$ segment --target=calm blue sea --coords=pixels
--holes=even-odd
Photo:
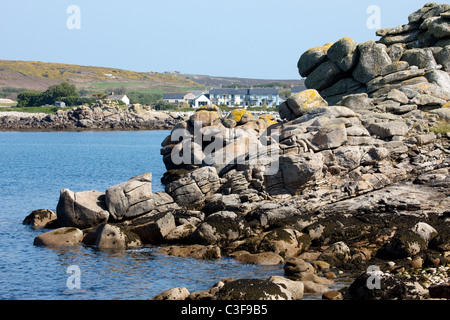
[[[44,300],[91,299],[148,299],[165,290],[175,287],[186,287],[191,292],[208,289],[218,281],[231,276],[235,278],[265,278],[269,276],[283,274],[281,267],[272,267],[244,265],[228,258],[210,261],[171,257],[152,254],[158,247],[146,247],[115,253],[101,251],[94,248],[81,246],[69,249],[55,249],[33,246],[33,240],[40,232],[22,224],[23,219],[32,211],[38,209],[56,209],[61,187],[75,191],[96,190],[103,191],[108,187],[127,180],[133,176],[148,172],[153,174],[153,192],[163,191],[160,179],[165,170],[159,151],[161,143],[169,131],[138,131],[134,132],[0,132],[0,299]],[[70,290],[67,285],[68,278],[73,274],[67,272],[70,265],[77,265],[80,269],[80,289]]]

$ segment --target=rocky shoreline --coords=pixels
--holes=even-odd
[[[309,50],[298,60],[300,75],[306,68],[308,90],[295,94],[280,106],[281,121],[267,115],[256,118],[244,110],[237,110],[224,117],[219,108],[212,106],[201,108],[187,120],[178,122],[161,145],[161,153],[167,170],[162,180],[166,192],[152,192],[152,174],[145,173],[103,191],[74,192],[62,188],[56,212],[37,209],[23,221],[37,228],[54,229],[38,235],[33,244],[47,246],[94,246],[104,249],[120,250],[141,245],[161,246],[157,254],[204,259],[231,257],[242,263],[284,266],[284,277],[274,276],[267,279],[224,279],[205,291],[191,293],[185,288],[174,288],[150,298],[185,300],[233,300],[302,299],[309,294],[321,294],[324,299],[374,300],[450,299],[450,134],[447,126],[450,116],[450,78],[446,64],[449,58],[441,59],[450,48],[446,45],[450,36],[450,6],[429,3],[409,16],[409,25],[377,31],[381,41],[356,44],[346,37],[331,45]],[[341,272],[356,274],[351,284],[339,290],[330,289]]]
[[[172,129],[174,125],[186,118],[186,117],[180,114],[160,112],[144,109],[139,105],[134,105],[128,109],[120,108],[116,102],[105,102],[101,101],[91,106],[85,105],[68,110],[59,110],[52,114],[39,113],[9,112],[0,112],[0,131],[77,131],[100,130],[168,130]]]

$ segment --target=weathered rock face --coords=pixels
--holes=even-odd
[[[57,207],[57,218],[59,226],[64,227],[74,227],[82,229],[99,225],[107,221],[109,217],[109,213],[106,208],[104,200],[105,196],[104,193],[95,190],[79,192],[75,193],[67,189],[63,189],[60,194],[60,198]]]
[[[205,106],[198,109],[190,120],[177,124],[166,139],[161,143],[161,154],[167,170],[166,177],[177,175],[182,176],[181,172],[185,170],[189,171],[204,166],[213,166],[221,176],[237,165],[245,161],[245,157],[250,151],[264,149],[264,141],[262,137],[268,128],[277,124],[276,119],[271,115],[264,115],[256,119],[246,109],[236,109],[221,118],[216,106]],[[199,115],[213,113],[217,118],[212,122],[207,119],[202,120]]]
[[[407,291],[406,286],[403,280],[391,274],[385,273],[381,271],[377,271],[372,273],[365,273],[360,276],[353,282],[349,288],[349,295],[351,299],[356,300],[391,300],[395,299],[400,300],[405,299]]]
[[[292,258],[287,261],[284,267],[285,275],[289,277],[296,278],[300,278],[305,274],[316,273],[316,271],[314,267],[309,263],[300,258],[296,257],[298,258]]]
[[[99,200],[101,193],[87,192],[80,197],[65,189],[58,206],[58,222],[85,228],[104,223],[108,215],[118,228],[101,224],[99,234],[87,232],[82,242],[100,246],[123,242],[122,235],[132,231],[143,244],[170,244],[158,253],[207,259],[228,255],[243,263],[274,265],[284,263],[285,274],[292,282],[282,279],[221,281],[211,289],[190,294],[176,290],[181,299],[297,299],[304,294],[328,292],[333,281],[321,276],[323,272],[337,268],[360,274],[370,266],[379,265],[385,268],[379,273],[367,271],[357,278],[346,294],[350,299],[420,299],[429,293],[416,281],[405,281],[400,275],[405,267],[440,266],[447,260],[450,248],[449,223],[450,151],[448,127],[450,94],[447,90],[450,80],[445,64],[448,49],[444,35],[448,16],[446,6],[430,3],[411,15],[409,24],[377,32],[383,38],[378,42],[370,41],[359,45],[346,37],[333,44],[308,50],[299,60],[298,71],[318,87],[292,96],[280,106],[280,121],[267,118],[254,119],[243,110],[221,116],[214,106],[205,107],[189,120],[177,124],[162,144],[161,152],[167,171],[162,180],[166,188],[164,193],[151,193],[151,178],[145,174],[107,189],[107,201]],[[367,287],[377,279],[381,281],[381,289]],[[174,156],[185,154],[187,162],[177,162]],[[324,297],[342,297],[334,292]],[[222,158],[214,158],[217,154],[230,156]]]
[[[200,110],[190,117],[189,121],[192,123],[201,123],[201,126],[205,127],[220,123],[221,113],[219,108],[219,110],[215,109],[211,110],[202,110],[204,109]]]
[[[137,235],[125,230],[122,226],[107,224],[103,224],[86,233],[83,239],[83,243],[87,245],[91,245],[101,249],[118,249],[120,250],[141,245],[142,243]]]
[[[280,167],[283,178],[285,189],[289,192],[293,194],[300,192],[308,185],[308,182],[316,181],[322,177],[323,160],[323,156],[318,153],[316,154],[313,153],[309,154],[305,154],[299,157],[295,155],[288,155],[280,157]]]
[[[328,262],[332,265],[337,266],[338,266],[346,262],[350,259],[350,254],[351,256],[350,248],[343,242],[341,241],[333,244],[324,251],[318,258],[318,260]]]
[[[151,187],[152,177],[151,173],[147,173],[130,179],[129,181],[111,187],[106,190],[105,197],[105,202],[108,210],[114,219],[121,220],[124,218],[132,218],[146,213],[152,210],[156,207],[154,203],[142,206],[142,202],[152,202],[150,196],[152,195],[152,191]],[[139,205],[139,209],[135,207]]]
[[[358,45],[352,38],[346,37],[339,40],[332,45],[327,52],[327,57],[339,67],[342,71],[346,72],[350,70],[354,67],[358,60],[359,51],[357,49]]]
[[[211,167],[204,167],[187,174],[182,178],[171,183],[166,186],[166,192],[173,197],[176,202],[180,205],[192,209],[203,207],[205,198],[213,194],[218,190],[220,185],[219,178],[215,169]]]
[[[298,231],[293,229],[283,228],[276,228],[263,236],[259,245],[259,251],[273,252],[281,256],[286,259],[297,256],[301,253],[307,250],[309,243],[308,239],[305,239],[305,235]]]
[[[274,252],[268,251],[270,252],[265,252],[252,254],[246,251],[238,251],[234,252],[230,255],[236,260],[242,263],[247,264],[270,265],[277,265],[283,263],[284,259],[278,254]]]
[[[316,90],[312,89],[313,90],[306,90],[295,94],[289,97],[285,103],[284,101],[281,107],[280,105],[280,116],[286,119],[291,120],[295,119],[312,110],[319,107],[325,107],[329,105],[320,95]]]
[[[245,124],[246,123],[253,119],[253,115],[248,111],[245,109],[235,109],[231,111],[228,116],[227,119],[230,119],[234,121],[234,123],[233,127]]]
[[[236,280],[232,279],[227,279],[223,281],[220,281],[210,289],[204,291],[191,293],[187,299],[188,300],[302,300],[304,293],[304,283],[299,281],[295,281],[279,276],[274,276],[267,279],[240,279]],[[157,296],[159,297],[163,294]]]
[[[165,236],[169,234],[171,230],[172,230],[176,227],[174,217],[172,213],[162,212],[163,213],[152,214],[148,214],[135,219],[128,225],[127,224],[127,229],[138,235],[141,240],[143,244],[155,244],[164,243]]]
[[[163,192],[151,193],[151,174],[147,173],[132,178],[125,182],[107,189],[105,193],[97,191],[87,191],[75,193],[67,189],[62,189],[57,207],[56,220],[52,224],[52,228],[56,224],[62,227],[73,227],[81,229],[86,233],[82,240],[85,244],[95,246],[102,249],[124,249],[146,243],[162,243],[165,238],[177,225],[181,227],[189,226],[193,228],[203,220],[203,216],[192,213],[180,214],[176,224],[174,216],[171,212],[180,209],[169,194]],[[32,223],[37,219],[42,220],[42,213],[36,211],[25,219],[24,223]],[[186,237],[194,231],[192,230],[189,234],[172,235],[172,240]],[[114,225],[108,224],[107,221],[114,221]]]
[[[216,245],[210,245],[206,246],[195,244],[197,245],[177,246],[167,246],[160,249],[155,253],[162,254],[180,257],[188,257],[192,258],[208,260],[213,259],[217,259],[221,257],[221,252],[220,248]]]
[[[303,284],[285,279],[282,281],[275,277],[263,280],[257,279],[242,279],[228,282],[221,288],[218,291],[212,298],[214,300],[287,300],[300,299],[303,295]],[[286,286],[285,282],[289,283],[290,285]]]
[[[34,228],[36,229],[41,228],[52,228],[57,227],[57,217],[56,213],[50,210],[46,209],[39,209],[41,210],[36,210],[32,212],[24,219],[23,224],[26,225],[30,225]]]
[[[68,110],[59,110],[52,114],[39,113],[39,114],[16,112],[2,112],[0,115],[0,130],[53,130],[57,131],[90,130],[166,130],[171,128],[176,124],[186,118],[182,116],[147,110],[143,110],[139,105],[134,105],[127,109],[122,109],[117,105],[113,103],[107,104],[100,102],[93,105],[85,105]]]
[[[414,256],[423,250],[427,249],[427,243],[416,233],[411,230],[401,230],[397,231],[391,242],[384,247],[379,250],[379,255],[383,257],[398,258],[403,258],[410,257]]]
[[[231,242],[245,236],[249,229],[245,220],[234,212],[222,211],[210,215],[205,220],[196,230],[192,235],[195,242],[205,244],[223,244]]]
[[[272,139],[271,150],[276,146],[278,158],[255,164],[249,160],[265,155],[269,149],[246,149],[238,155],[245,160],[229,167],[210,165],[202,161],[208,157],[207,143],[201,147],[203,153],[197,166],[183,167],[187,171],[178,176],[174,173],[167,185],[196,185],[186,176],[208,167],[214,168],[219,178],[215,190],[202,204],[206,217],[189,237],[189,241],[220,245],[223,250],[243,263],[275,263],[284,258],[286,276],[301,281],[304,293],[327,293],[329,281],[315,273],[335,267],[360,272],[371,265],[392,259],[420,258],[432,265],[438,265],[449,246],[447,219],[450,152],[447,136],[436,129],[450,119],[447,111],[450,99],[448,88],[450,83],[447,65],[450,44],[444,36],[448,17],[446,6],[430,3],[411,15],[407,25],[377,31],[381,39],[358,44],[350,38],[343,38],[335,43],[313,48],[302,54],[297,66],[309,89],[292,96],[279,107],[281,120],[267,130]],[[426,296],[427,292],[416,282],[409,283],[389,273],[380,271],[381,289],[367,288],[367,282],[375,274],[366,272],[352,284],[348,296],[353,299],[416,299]],[[229,298],[233,281],[192,296]],[[223,127],[243,128],[235,118],[231,124],[222,123],[201,128],[223,132]],[[180,146],[168,140],[163,145],[162,155],[167,155],[166,146]],[[239,145],[243,140],[235,139],[223,148]],[[439,252],[437,258],[426,258],[428,251]],[[267,170],[276,162],[274,171]],[[262,131],[254,131],[257,138]],[[250,287],[256,286],[250,282],[245,283]]]
[[[189,290],[185,288],[178,287],[176,288],[169,289],[159,294],[152,298],[152,300],[185,300],[190,295]]]
[[[360,53],[360,58],[352,74],[353,78],[357,81],[364,84],[368,82],[377,76],[381,74],[383,68],[391,64],[392,60],[387,53],[387,49],[385,45],[376,43],[373,41],[368,41],[358,45],[358,49]]]
[[[38,235],[34,240],[34,245],[39,246],[62,247],[69,247],[77,245],[82,241],[83,237],[83,232],[77,228],[69,227],[63,227]]]
[[[152,193],[151,184],[151,173],[146,173],[132,178],[128,181],[111,187],[106,190],[105,197],[105,203],[113,219],[118,220],[127,220],[135,218],[151,212],[161,212],[179,208],[170,195],[163,192]]]
[[[377,251],[379,256],[390,258],[402,258],[411,257],[416,255],[429,247],[429,242],[434,238],[438,236],[438,233],[435,228],[424,222],[418,222],[411,228],[404,228],[397,231],[391,241]]]
[[[446,73],[450,72],[448,64],[448,35],[450,20],[447,10],[448,4],[427,3],[424,7],[410,15],[411,19],[408,24],[392,28],[379,29],[376,34],[381,37],[379,41],[369,41],[359,44],[347,37],[325,46],[311,49],[302,54],[298,63],[299,72],[302,77],[306,77],[305,84],[308,89],[316,89],[331,104],[335,104],[346,95],[366,92],[376,99],[375,105],[385,100],[390,101],[386,96],[391,90],[408,85],[416,85],[420,83],[436,84],[439,88],[448,91],[447,82],[437,78],[448,77],[442,73],[438,76],[439,69]],[[442,94],[434,94],[433,97],[442,98]],[[404,105],[416,105],[409,102],[400,103]],[[433,105],[441,105],[436,100]]]
[[[327,54],[328,50],[332,45],[331,43],[318,47],[312,48],[308,50],[301,56],[297,66],[299,72],[302,77],[306,77],[323,62],[325,62],[327,58]]]

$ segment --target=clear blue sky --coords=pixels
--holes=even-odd
[[[110,0],[0,0],[0,36],[1,42],[0,59],[53,62],[118,68],[136,71],[157,71],[178,70],[185,73],[272,79],[299,79],[296,64],[301,54],[307,49],[348,36],[359,42],[378,39],[374,29],[369,29],[366,22],[371,15],[366,12],[369,5],[377,5],[380,9],[381,28],[392,27],[407,23],[407,16],[428,1],[408,0],[345,0],[337,1],[327,0]],[[70,15],[65,12],[70,5],[77,5],[80,9],[81,29],[69,30],[65,24]]]

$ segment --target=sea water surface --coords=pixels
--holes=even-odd
[[[241,264],[230,258],[206,261],[153,254],[159,248],[148,246],[117,252],[101,251],[92,247],[80,246],[73,248],[59,249],[33,246],[34,237],[46,230],[36,230],[22,224],[23,219],[32,211],[38,209],[50,209],[55,211],[61,188],[67,188],[76,191],[96,190],[103,191],[110,186],[123,182],[134,176],[147,172],[153,172],[153,192],[164,191],[160,179],[165,171],[160,152],[160,144],[169,131],[137,131],[133,132],[0,132],[0,299],[36,300],[99,299],[148,299],[165,290],[175,287],[185,287],[191,292],[208,289],[223,278],[266,278],[270,276],[283,274],[282,266],[258,266]],[[69,266],[77,266],[80,271],[80,288],[71,289],[73,283]]]

